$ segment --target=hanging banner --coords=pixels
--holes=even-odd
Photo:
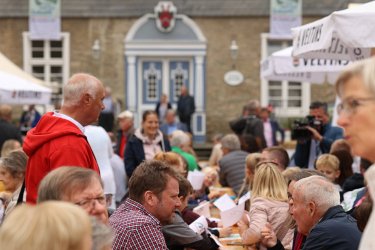
[[[60,0],[29,0],[29,24],[30,38],[33,40],[60,40],[61,36],[60,31],[61,31],[60,8]]]
[[[292,34],[291,32],[291,28],[296,27],[301,25],[302,19],[301,14],[302,16],[302,0],[271,0],[270,9],[270,34],[272,38],[276,38],[283,39],[291,38]]]

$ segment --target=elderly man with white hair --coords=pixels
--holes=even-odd
[[[121,157],[123,160],[124,158],[124,154],[127,142],[134,133],[135,132],[134,125],[134,115],[131,111],[127,110],[126,110],[122,112],[117,116],[118,122],[118,126],[119,130],[117,132],[117,136],[115,153]]]
[[[325,249],[330,250],[357,250],[360,241],[361,235],[354,218],[344,212],[343,208],[339,205],[340,201],[339,193],[333,184],[324,177],[318,176],[312,176],[307,178],[302,179],[295,183],[294,190],[292,196],[293,201],[292,210],[292,215],[296,222],[298,231],[307,236],[303,250],[321,250]]]
[[[23,146],[24,151],[29,157],[26,170],[25,181],[25,185],[27,193],[27,202],[31,203],[35,203],[37,198],[37,189],[41,180],[51,171],[62,166],[77,166],[94,170],[99,174],[99,167],[91,148],[84,133],[84,127],[98,121],[99,114],[104,107],[103,100],[105,96],[104,84],[94,76],[84,73],[79,73],[72,76],[64,86],[63,91],[63,103],[60,111],[49,112],[42,116],[37,125],[27,133]]]
[[[188,167],[188,170],[191,171],[198,170],[198,164],[196,159],[195,156],[183,150],[184,147],[189,145],[190,143],[190,137],[184,132],[180,130],[176,130],[171,134],[170,139],[170,143],[172,150],[172,152],[174,152],[180,155],[184,158],[187,163]]]
[[[245,176],[245,172],[246,158],[249,154],[246,152],[241,150],[241,147],[239,139],[235,134],[228,134],[221,139],[222,148],[223,156],[219,161],[219,166],[220,170],[219,175],[219,180],[222,186],[230,186],[237,195],[243,182]]]

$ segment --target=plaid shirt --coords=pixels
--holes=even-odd
[[[113,244],[113,250],[137,249],[144,250],[155,250],[159,249],[166,250],[168,249],[165,242],[161,229],[161,225],[158,219],[157,219],[151,214],[139,203],[129,198],[113,213],[113,214],[108,221],[115,232],[115,238]]]

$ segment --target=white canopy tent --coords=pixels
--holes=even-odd
[[[50,88],[46,87],[47,84],[40,80],[27,73],[21,69],[7,58],[0,52],[0,104],[19,104],[23,105],[26,104],[49,104],[50,102],[52,91]]]
[[[371,48],[375,48],[375,0],[371,2],[343,10],[334,12],[330,15],[326,17],[305,25],[294,28],[292,28],[293,42],[293,56],[308,58],[324,58],[335,59],[360,60],[371,56]]]
[[[18,76],[14,75],[1,71],[0,72],[0,104],[22,104],[20,105],[28,104],[49,104],[51,98],[52,90],[48,88],[26,80]]]
[[[327,82],[334,83],[338,75],[350,62],[346,60],[320,59],[292,58],[292,53],[293,47],[289,47],[276,52],[275,52],[261,63],[261,77],[262,77],[268,80],[281,81],[283,80],[304,82],[321,83]]]

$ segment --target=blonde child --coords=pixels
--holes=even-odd
[[[317,170],[325,175],[327,179],[328,179],[338,186],[339,190],[340,189],[338,183],[337,185],[337,180],[340,175],[340,169],[339,167],[340,163],[337,157],[331,154],[323,154],[318,157],[318,158],[315,165]]]
[[[246,158],[245,172],[245,176],[243,184],[240,189],[239,194],[238,192],[238,197],[240,197],[245,194],[252,189],[252,185],[256,169],[255,168],[257,165],[262,159],[262,154],[260,153],[250,153]]]

